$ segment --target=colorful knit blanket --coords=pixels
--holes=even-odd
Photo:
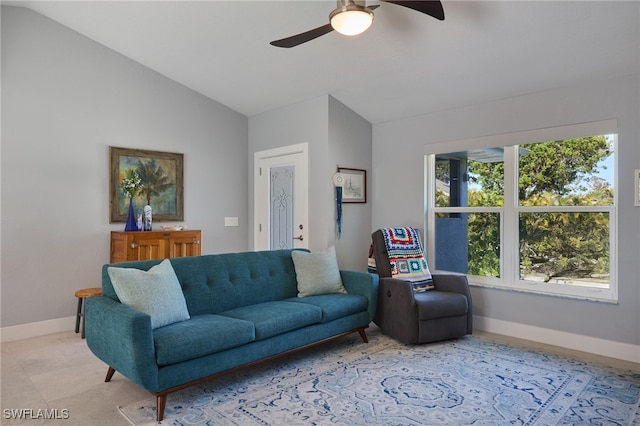
[[[381,228],[383,234],[390,262],[392,277],[411,282],[413,287],[414,291],[419,292],[429,290],[434,288],[432,277],[425,257],[423,248],[418,231],[411,227],[404,227],[400,228]]]
[[[367,262],[367,270],[368,272],[373,274],[377,274],[377,269],[375,260],[374,253],[373,243],[371,243],[369,249],[368,257]]]

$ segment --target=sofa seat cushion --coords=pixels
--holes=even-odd
[[[220,315],[245,321],[249,321],[254,324],[256,340],[264,339],[313,324],[322,322],[322,310],[317,306],[301,304],[284,301],[274,301],[241,307],[220,313]]]
[[[159,366],[168,365],[196,358],[242,345],[255,340],[255,332],[253,322],[217,315],[202,315],[192,316],[189,320],[176,323],[163,327],[154,330],[153,334],[156,353],[156,361]]]
[[[322,323],[328,322],[353,314],[366,311],[368,307],[368,300],[364,296],[349,294],[327,294],[323,295],[308,296],[303,298],[295,298],[287,299],[287,301],[304,304],[308,304],[319,307],[322,311]]]
[[[458,293],[433,290],[427,292],[415,293],[414,296],[418,309],[418,317],[420,321],[429,320],[439,318],[466,315],[469,309],[467,297]]]

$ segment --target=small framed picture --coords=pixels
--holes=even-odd
[[[362,169],[342,168],[338,168],[338,172],[342,175],[343,178],[342,203],[366,203],[366,170]]]

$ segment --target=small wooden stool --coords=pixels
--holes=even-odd
[[[85,336],[85,316],[83,307],[84,303],[84,299],[91,297],[98,296],[102,295],[101,288],[85,288],[75,292],[75,297],[78,298],[78,304],[76,322],[75,329],[75,333],[79,333],[80,323],[82,317],[82,332],[81,336],[84,340]]]

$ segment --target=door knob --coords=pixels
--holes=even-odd
[[[292,238],[300,241],[303,241],[303,236],[301,235],[298,237],[297,237]]]

